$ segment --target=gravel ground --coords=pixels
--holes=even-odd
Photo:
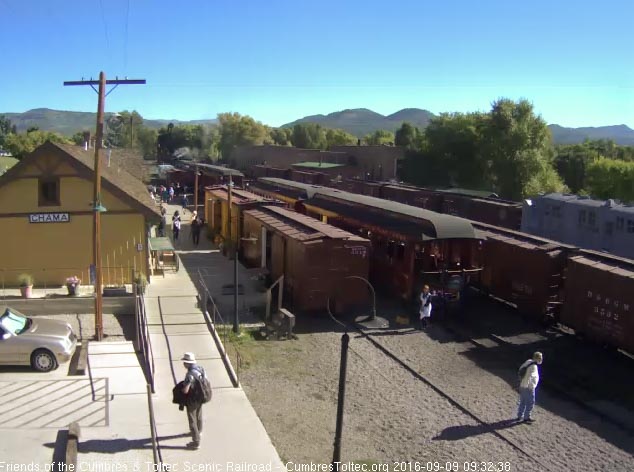
[[[568,470],[581,471],[634,471],[634,443],[630,434],[608,423],[570,401],[538,390],[537,422],[532,425],[511,423],[516,408],[517,394],[511,386],[516,367],[495,348],[488,356],[474,355],[475,346],[469,342],[462,342],[439,325],[433,325],[427,332],[404,329],[372,337],[389,349],[432,384],[487,423],[487,428],[463,412],[435,390],[421,381],[356,333],[351,333],[342,457],[346,461],[371,461],[391,463],[395,461],[457,461],[463,471],[465,462],[509,463],[512,471]],[[298,463],[331,461],[335,425],[341,333],[335,332],[331,320],[309,319],[310,330],[291,341],[244,341],[240,347],[246,362],[241,373],[241,382],[283,459]],[[521,448],[525,454],[493,434],[493,430]],[[305,320],[299,317],[297,332],[306,331]]]
[[[103,341],[130,341],[134,340],[135,325],[134,324],[134,315],[121,315],[103,314],[103,318],[104,336]],[[94,313],[92,314],[73,314],[51,315],[43,315],[42,318],[47,318],[64,321],[68,322],[80,340],[89,340],[94,337],[95,329]]]

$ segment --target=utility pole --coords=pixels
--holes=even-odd
[[[233,246],[232,235],[232,188],[233,184],[231,172],[229,176],[228,193],[228,226],[229,224],[228,235],[229,243],[232,249],[234,260],[234,313],[233,332],[237,334],[239,331],[238,296],[238,248],[239,234],[236,234],[236,244]]]
[[[195,171],[194,194],[194,209],[197,213],[198,209],[198,187],[199,177],[198,172],[199,172],[197,163],[195,165],[194,169]]]
[[[107,210],[101,203],[101,162],[100,151],[102,147],[104,122],[105,97],[119,85],[124,84],[145,84],[146,80],[106,80],[105,72],[101,71],[99,80],[65,81],[63,86],[84,86],[89,85],[98,95],[98,101],[94,169],[93,236],[93,262],[95,269],[95,337],[97,341],[101,341],[103,337],[103,311],[102,286],[103,282],[102,271],[101,238],[101,213]],[[105,88],[111,84],[115,86],[106,94]],[[93,85],[98,85],[98,91]]]

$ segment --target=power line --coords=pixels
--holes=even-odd
[[[129,20],[130,4],[130,0],[127,0],[126,19],[125,25],[124,48],[124,72],[127,72],[128,50],[128,30]]]
[[[103,0],[99,0],[102,21],[104,28],[106,43],[108,53],[110,56],[110,51],[109,38],[107,25],[104,12],[103,5]]]
[[[6,7],[11,13],[17,13],[13,7],[8,2],[8,0],[0,0]]]

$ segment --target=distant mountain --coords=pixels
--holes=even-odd
[[[397,128],[400,127],[403,122],[408,122],[420,128],[425,128],[435,115],[429,111],[415,108],[406,108],[387,116],[387,119],[392,122],[397,124]]]
[[[625,125],[620,125],[596,127],[564,128],[558,125],[549,125],[553,137],[553,141],[557,144],[575,144],[580,143],[588,139],[592,140],[603,139],[609,139],[620,145],[634,145],[634,130]]]
[[[425,127],[434,116],[431,112],[425,110],[410,108],[401,110],[389,116],[385,116],[368,109],[362,108],[358,109],[349,109],[325,115],[318,115],[308,116],[282,126],[284,127],[291,127],[299,123],[306,123],[310,122],[319,124],[324,127],[342,129],[358,137],[362,137],[377,130],[383,129],[393,131],[399,128],[405,120],[416,126],[421,127]]]
[[[382,115],[366,108],[349,109],[324,115],[314,115],[305,117],[282,126],[291,127],[296,124],[309,122],[316,123],[328,128],[342,129],[356,136],[361,137],[380,129],[395,131],[404,121],[424,129],[435,115],[427,110],[412,108],[403,109],[387,116]],[[41,130],[55,131],[68,136],[83,130],[95,130],[96,113],[54,110],[40,107],[23,113],[0,113],[10,119],[20,132],[36,125]],[[620,145],[634,145],[634,130],[625,125],[594,127],[568,128],[553,124],[549,126],[555,144],[573,144],[580,143],[587,139],[609,139]],[[161,119],[153,120],[145,119],[143,125],[156,129],[170,124],[217,124],[216,119],[183,121]],[[106,119],[113,114],[106,112]]]
[[[24,131],[31,127],[36,126],[41,130],[58,132],[64,135],[70,136],[79,131],[86,130],[94,130],[96,126],[96,113],[55,110],[43,108],[29,110],[23,113],[0,113],[10,119],[12,123],[16,125],[18,131]],[[216,123],[216,119],[204,120],[183,121],[175,120],[152,120],[144,119],[144,125],[148,127],[157,129],[170,123],[179,124],[212,124]],[[105,113],[106,121],[113,113]]]
[[[368,109],[362,108],[360,109],[349,109],[324,115],[314,115],[305,117],[284,125],[282,127],[291,127],[298,123],[316,123],[328,128],[335,128],[342,129],[360,138],[379,129],[394,131],[400,127],[403,122],[408,122],[420,128],[425,128],[435,115],[427,110],[412,108],[403,109],[387,116],[382,115]],[[568,128],[554,124],[549,126],[555,144],[572,144],[581,143],[587,139],[609,139],[620,145],[634,145],[634,131],[625,125],[596,127]]]

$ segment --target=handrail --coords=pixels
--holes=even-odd
[[[162,463],[162,455],[158,446],[158,435],[156,422],[154,412],[152,395],[153,391],[153,387],[149,384],[146,384],[149,413],[150,424],[152,443],[153,457],[155,469]]]
[[[136,300],[136,310],[137,314],[136,318],[137,324],[137,349],[141,351],[144,363],[144,372],[149,385],[151,388],[151,393],[155,393],[155,364],[153,352],[147,320],[144,297],[142,293],[137,291]]]
[[[199,293],[199,298],[204,316],[207,318],[210,324],[211,332],[215,340],[222,359],[227,369],[235,388],[239,387],[239,371],[242,364],[242,357],[237,348],[229,336],[230,332],[229,325],[225,321],[220,313],[199,269],[198,271]],[[236,354],[235,367],[232,364],[225,347],[228,343],[232,343]],[[217,326],[222,326],[222,332],[218,332]],[[211,307],[207,306],[211,301]]]

